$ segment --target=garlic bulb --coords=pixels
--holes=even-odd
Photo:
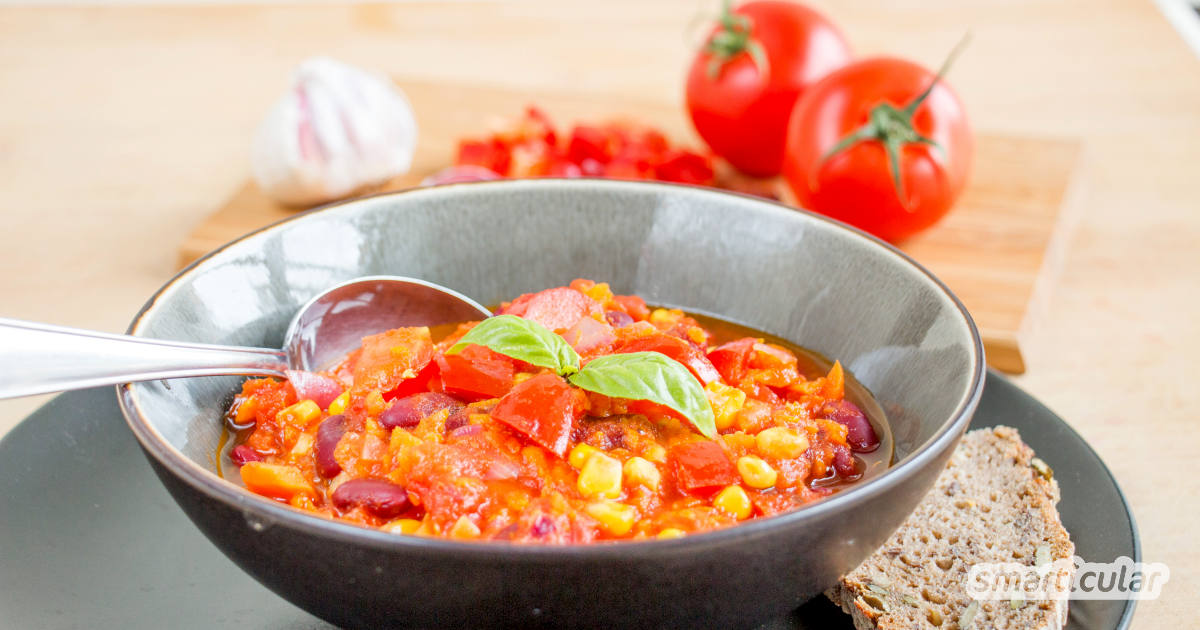
[[[417,131],[412,109],[402,92],[388,78],[327,58],[319,57],[306,60],[295,71],[290,89],[274,106],[257,130],[252,149],[252,170],[259,187],[271,198],[288,205],[310,205],[344,197],[408,171],[416,145]]]

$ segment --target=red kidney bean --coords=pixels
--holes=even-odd
[[[240,467],[249,462],[260,461],[264,458],[260,454],[247,444],[240,444],[231,449],[230,454],[230,458],[234,464]]]
[[[840,423],[847,427],[848,432],[847,441],[853,451],[863,453],[871,452],[880,446],[880,442],[874,429],[865,415],[857,405],[847,400],[828,403],[824,409],[827,418]]]
[[[462,407],[452,412],[446,421],[445,428],[448,434],[456,430],[469,424],[468,411],[468,407]]]
[[[634,321],[630,315],[620,311],[610,311],[605,312],[606,319],[612,327],[617,328],[632,324]]]
[[[345,415],[338,414],[325,419],[317,429],[316,438],[314,442],[314,461],[316,470],[323,478],[332,478],[341,472],[341,467],[334,456],[337,445],[347,428],[347,424]]]
[[[397,399],[379,416],[379,423],[384,427],[390,429],[398,427],[410,428],[418,425],[422,419],[442,409],[450,409],[452,414],[457,410],[465,406],[463,402],[446,394],[431,392],[424,392]]]
[[[834,467],[840,477],[845,481],[853,481],[859,479],[865,471],[865,463],[859,458],[851,453],[850,449],[842,445],[834,445]]]
[[[346,511],[356,507],[361,507],[367,512],[378,517],[390,519],[398,517],[411,506],[405,487],[384,479],[370,478],[361,478],[347,481],[337,486],[331,496],[332,503],[341,511]]]

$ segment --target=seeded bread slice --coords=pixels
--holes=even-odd
[[[924,628],[951,630],[1002,628],[1013,630],[1062,629],[1067,617],[1067,601],[974,601],[965,591],[969,568],[978,562],[1016,562],[1032,566],[1074,557],[1074,547],[1056,512],[1059,490],[1049,466],[1036,457],[1014,428],[1000,426],[967,433],[929,494],[881,548],[825,594],[852,617],[856,630],[892,630]]]

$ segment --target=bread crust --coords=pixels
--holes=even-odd
[[[1056,509],[1060,491],[1051,471],[1020,438],[1017,429],[1001,426],[971,431],[964,437],[930,492],[895,533],[876,552],[825,594],[851,616],[856,630],[910,630],[916,628],[947,630],[998,628],[1017,630],[1061,630],[1067,619],[1067,600],[1023,601],[973,601],[964,589],[970,567],[981,562],[1034,564],[1048,549],[1050,561],[1074,558],[1074,547]],[[1067,581],[1073,578],[1074,564],[1067,562]]]

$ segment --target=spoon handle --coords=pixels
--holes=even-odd
[[[283,376],[287,366],[286,355],[278,350],[183,343],[104,333],[0,318],[0,399],[129,382],[181,377],[241,374]]]

